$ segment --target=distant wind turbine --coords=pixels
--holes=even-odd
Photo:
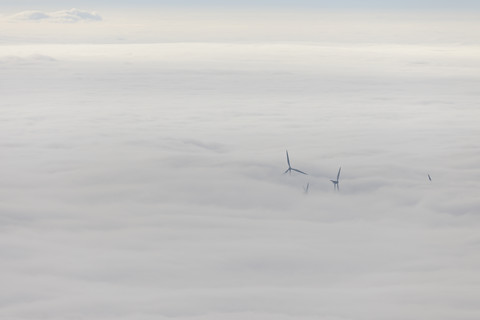
[[[284,173],[285,175],[288,171],[291,175],[291,171],[295,171],[300,173],[303,174],[307,175],[306,173],[299,170],[291,167],[289,158],[288,149],[286,152],[288,168]]]
[[[333,184],[334,186],[334,190],[338,190],[339,192],[339,180],[341,169],[341,167],[340,167],[337,174],[337,179],[335,180],[330,180]]]
[[[427,176],[428,174],[428,178],[431,182],[432,180],[432,179],[430,175],[428,173]]]
[[[307,194],[308,194],[309,190],[309,183],[307,183],[307,184],[304,188],[304,193]]]

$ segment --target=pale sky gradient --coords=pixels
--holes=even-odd
[[[206,6],[239,7],[257,7],[261,6],[273,8],[281,6],[306,7],[331,8],[346,9],[350,10],[359,9],[425,9],[429,10],[444,9],[464,10],[475,9],[480,9],[480,3],[475,0],[397,0],[390,1],[380,0],[365,0],[361,1],[355,0],[253,0],[234,1],[214,0],[204,0],[200,1],[190,0],[127,0],[110,1],[106,0],[95,1],[89,0],[84,1],[60,0],[48,0],[40,2],[33,0],[5,0],[1,3],[6,6],[32,6],[36,7],[59,6],[88,6],[93,5],[103,7],[115,7],[124,5],[131,6],[137,6],[141,5],[152,6],[195,6],[199,7]]]

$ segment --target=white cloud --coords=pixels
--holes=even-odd
[[[91,12],[73,8],[69,10],[64,10],[52,12],[34,11],[24,11],[16,14],[11,17],[14,20],[44,21],[63,23],[74,23],[82,21],[101,21],[102,17],[95,11]]]
[[[12,16],[13,19],[24,20],[36,20],[49,19],[50,17],[47,13],[40,11],[23,11]]]

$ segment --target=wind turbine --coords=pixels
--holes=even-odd
[[[432,179],[430,175],[428,173],[427,175],[429,180],[432,181]]]
[[[304,188],[304,193],[307,194],[308,194],[309,188],[309,183],[307,183],[307,184]]]
[[[334,187],[334,191],[335,190],[339,191],[339,180],[341,169],[341,167],[340,167],[337,174],[337,179],[335,180],[329,180],[333,183]]]
[[[286,150],[286,152],[288,168],[284,173],[284,174],[288,172],[291,174],[291,172],[292,170],[300,173],[303,174],[307,175],[306,173],[299,170],[291,167],[288,153],[288,150]]]

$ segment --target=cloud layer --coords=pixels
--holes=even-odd
[[[381,43],[356,44],[346,43],[178,43],[107,45],[55,44],[3,45],[0,60],[0,93],[2,97],[0,191],[0,319],[229,320],[247,319],[314,320],[418,320],[471,320],[479,318],[480,217],[478,123],[480,48],[475,45],[396,45]],[[285,148],[289,150],[291,164],[310,175],[281,174],[286,170]],[[341,192],[334,192],[331,180],[341,165]],[[304,184],[310,183],[309,195],[302,193]]]
[[[72,22],[102,20],[98,14],[74,9],[56,12],[24,12],[9,18],[0,19],[0,26],[3,35],[0,41],[5,44],[18,43],[151,43],[180,42],[229,42],[244,43],[251,42],[260,43],[284,42],[338,44],[380,43],[389,44],[415,44],[419,45],[452,44],[474,45],[480,37],[480,30],[476,27],[478,19],[476,14],[467,12],[434,14],[427,12],[345,12],[341,11],[331,12],[320,10],[303,11],[282,9],[272,10],[260,9],[253,12],[246,10],[216,10],[206,9],[184,10],[169,8],[160,9],[116,10],[105,11],[109,18],[97,23],[67,23]],[[35,23],[39,21],[66,22],[61,29],[56,23]]]

